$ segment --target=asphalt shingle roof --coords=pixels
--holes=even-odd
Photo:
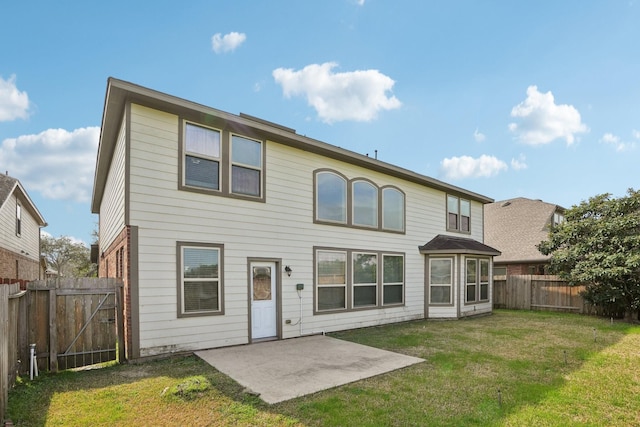
[[[424,245],[419,247],[421,253],[454,253],[477,254],[498,256],[500,252],[494,248],[472,239],[460,237],[444,235],[438,235]]]
[[[494,247],[501,251],[502,255],[495,258],[493,262],[542,262],[547,261],[549,257],[539,252],[536,246],[542,241],[547,240],[550,226],[556,211],[563,212],[564,208],[557,205],[541,201],[524,198],[515,198],[484,205],[484,239],[485,243]]]

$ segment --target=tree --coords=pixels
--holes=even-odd
[[[96,266],[90,262],[90,250],[82,243],[75,242],[66,236],[55,238],[51,236],[43,235],[41,238],[41,254],[45,257],[48,266],[56,271],[59,277],[91,277],[96,275]]]
[[[572,285],[583,284],[587,287],[582,297],[592,304],[600,306],[611,315],[624,313],[625,319],[630,320],[636,318],[640,304],[640,191],[629,189],[626,196],[613,199],[610,194],[597,195],[565,211],[565,221],[551,228],[548,240],[540,243],[537,248],[545,255],[551,255],[550,270],[568,281]]]

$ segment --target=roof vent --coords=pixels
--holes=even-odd
[[[511,203],[510,201],[509,201],[504,202],[501,206],[502,207],[506,207],[512,204]]]

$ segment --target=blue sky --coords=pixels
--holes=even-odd
[[[638,0],[434,1],[330,0],[316,1],[158,1],[62,2],[3,2],[0,42],[0,170],[20,180],[49,224],[44,230],[54,236],[68,236],[89,243],[98,218],[90,212],[93,175],[107,78],[111,76],[236,114],[242,112],[295,129],[298,133],[360,153],[377,154],[379,159],[499,200],[516,197],[534,198],[569,207],[600,193],[622,196],[628,187],[639,188],[640,140],[640,4]]]

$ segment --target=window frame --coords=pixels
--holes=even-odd
[[[349,275],[349,258],[347,250],[323,248],[316,248],[314,251],[314,313],[340,312],[348,309],[349,305],[349,283],[348,279]],[[344,271],[344,284],[340,283],[326,283],[320,284],[319,276],[320,270],[318,267],[320,258],[320,253],[326,253],[343,254],[345,262]],[[320,309],[320,289],[324,289],[326,288],[344,288],[344,306],[341,308],[335,308]]]
[[[193,242],[178,241],[176,245],[177,295],[177,318],[184,318],[220,315],[224,315],[224,245],[211,243]],[[184,304],[185,300],[184,291],[184,285],[185,281],[184,274],[184,249],[195,249],[216,251],[218,255],[217,298],[218,298],[218,306],[216,310],[185,311]],[[186,282],[206,281],[204,280],[197,280],[193,279]],[[210,277],[205,280],[211,280]]]
[[[314,222],[336,225],[349,225],[349,180],[343,175],[335,171],[322,169],[314,172]],[[343,185],[344,195],[343,200],[344,206],[339,208],[343,211],[344,220],[338,219],[339,220],[334,219],[320,218],[320,205],[321,207],[320,198],[321,194],[319,190],[320,180],[320,175],[330,175],[342,181]]]
[[[229,143],[229,154],[230,152],[229,161],[229,192],[235,196],[258,198],[262,197],[264,185],[264,151],[263,147],[264,145],[263,141],[236,133],[231,132],[229,135],[230,142]],[[236,137],[248,141],[257,143],[259,146],[259,166],[252,165],[235,161],[233,160],[234,154],[234,137]],[[254,194],[242,192],[234,191],[233,172],[234,166],[243,169],[257,171],[258,173],[258,194]]]
[[[202,125],[194,122],[185,120],[183,125],[181,146],[182,150],[181,161],[182,164],[181,183],[184,187],[209,192],[221,192],[223,185],[222,165],[223,163],[223,133],[221,129]],[[218,166],[217,188],[213,188],[187,183],[187,158],[188,156],[214,162],[217,162]],[[218,150],[219,152],[217,157],[191,151],[187,150],[187,130],[190,126],[203,129],[208,131],[217,132],[219,136],[219,145]]]
[[[16,226],[15,233],[17,237],[21,237],[22,235],[22,207],[21,205],[18,201],[16,204]]]
[[[321,168],[323,169],[316,169],[313,173],[314,204],[313,209],[313,223],[320,224],[338,226],[344,226],[350,228],[385,232],[400,234],[406,234],[406,194],[398,187],[391,185],[378,186],[375,182],[363,177],[358,177],[350,179],[343,174],[332,169]],[[344,220],[338,220],[320,217],[321,208],[320,197],[321,193],[319,187],[320,181],[319,177],[324,174],[331,175],[341,180],[344,184],[345,194],[344,200],[345,204],[344,215]],[[376,205],[375,210],[376,224],[372,225],[364,223],[358,223],[356,217],[355,186],[360,183],[368,183],[376,192]],[[392,227],[385,224],[385,195],[389,191],[394,191],[401,199],[402,204],[399,209],[401,216],[400,220],[401,224],[400,228]]]
[[[401,307],[406,305],[405,295],[406,291],[406,254],[402,252],[326,247],[318,247],[313,248],[314,275],[313,292],[313,314],[317,315],[341,313],[356,311],[380,309],[391,307]],[[320,252],[329,252],[345,254],[346,264],[346,275],[344,287],[345,291],[345,307],[341,308],[320,309],[320,300],[319,289],[323,287],[340,286],[337,284],[320,284],[318,277],[318,264]],[[354,296],[354,288],[360,286],[373,286],[373,284],[355,284],[353,267],[354,256],[358,254],[376,255],[376,304],[356,306]],[[384,258],[389,256],[402,257],[402,282],[384,283]],[[385,286],[402,286],[401,302],[384,303],[384,292]]]
[[[464,301],[466,306],[467,305],[490,302],[491,294],[492,271],[490,259],[485,257],[465,257],[464,269],[465,285]],[[475,262],[474,281],[470,282],[469,279],[469,261]],[[469,300],[469,289],[472,285],[474,288],[474,300]],[[486,266],[486,280],[483,279],[482,268],[483,270],[483,265]],[[486,298],[482,298],[483,290],[486,290]]]
[[[212,118],[206,125],[201,124],[202,118],[195,115],[180,116],[179,128],[178,159],[178,179],[177,186],[178,190],[258,202],[266,203],[266,178],[267,174],[266,149],[266,138],[251,128],[243,128],[236,131],[238,127],[235,123],[216,118]],[[218,189],[214,189],[203,186],[192,185],[186,183],[186,157],[194,154],[186,150],[186,129],[188,125],[209,129],[220,133],[220,149],[219,158],[207,157],[201,157],[210,160],[218,161]],[[232,159],[232,135],[260,144],[260,167],[244,165],[238,162],[234,163]],[[253,195],[233,191],[232,174],[234,165],[247,169],[259,171],[259,195]]]
[[[472,208],[471,204],[471,200],[462,198],[458,196],[450,194],[446,194],[445,198],[446,212],[446,227],[447,231],[452,231],[467,234],[471,234],[472,229],[471,224],[471,212]],[[469,211],[469,215],[462,215],[463,208],[463,204],[467,206]],[[466,218],[468,225],[467,229],[463,229],[463,217]],[[456,216],[456,224],[452,226],[451,216],[452,214]],[[455,205],[455,213],[451,208],[451,201],[454,201]]]
[[[356,251],[351,252],[352,280],[352,306],[354,309],[358,309],[370,307],[375,307],[378,305],[379,295],[379,256],[376,252]],[[357,255],[375,256],[375,282],[370,282],[356,283],[356,278],[355,261]],[[356,305],[356,294],[355,290],[359,287],[365,288],[375,288],[375,302],[372,304],[364,304]]]
[[[454,294],[455,290],[455,257],[429,257],[428,271],[429,289],[429,305],[434,306],[453,306],[455,298]],[[434,284],[432,278],[432,263],[435,261],[449,261],[449,274],[450,280],[449,284],[439,283]],[[432,298],[432,288],[449,288],[449,302],[434,302]]]

